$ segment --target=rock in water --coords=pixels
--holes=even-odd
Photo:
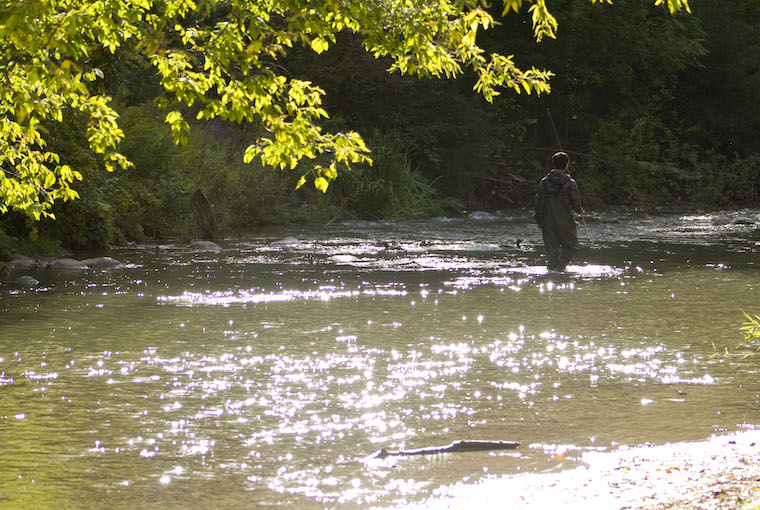
[[[111,270],[122,269],[125,267],[123,263],[110,257],[97,257],[83,260],[82,263],[86,264],[90,269],[105,271],[106,270]]]
[[[223,251],[223,248],[217,244],[211,241],[199,240],[201,241],[194,241],[188,246],[197,253],[200,252],[212,252],[217,253]]]
[[[26,273],[35,270],[37,266],[37,262],[31,258],[21,255],[17,254],[6,266],[12,274]]]
[[[739,216],[741,217],[737,217],[734,221],[734,224],[739,225],[754,225],[756,222],[752,218],[745,216]]]
[[[23,275],[14,280],[13,284],[18,287],[25,288],[34,288],[39,286],[40,282],[31,276],[27,275]]]
[[[88,271],[89,267],[81,261],[70,258],[62,258],[60,259],[55,259],[45,264],[44,269],[52,272],[62,274],[79,273]]]
[[[290,246],[299,244],[299,241],[295,238],[291,236],[289,236],[280,240],[270,243],[270,246]]]
[[[348,264],[358,261],[357,257],[347,254],[332,255],[329,259],[338,264]]]

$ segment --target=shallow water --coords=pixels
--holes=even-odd
[[[0,286],[0,506],[73,508],[110,506],[140,508],[271,507],[305,508],[393,506],[422,501],[441,486],[518,473],[575,467],[584,453],[632,445],[701,439],[717,432],[751,428],[757,420],[760,389],[754,348],[742,344],[742,310],[758,314],[758,210],[728,213],[649,216],[624,211],[588,217],[590,240],[565,274],[546,274],[538,231],[524,213],[474,214],[467,219],[414,222],[350,222],[309,230],[267,230],[244,239],[226,240],[222,254],[195,254],[179,243],[123,247],[110,255],[129,265],[122,271],[54,281],[33,292]],[[457,439],[519,440],[518,450],[370,459],[375,450],[445,445]],[[296,242],[272,243],[289,235]]]

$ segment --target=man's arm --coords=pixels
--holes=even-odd
[[[568,184],[569,190],[570,203],[573,211],[583,216],[584,212],[582,207],[580,195],[578,186],[575,180],[571,179]]]
[[[537,192],[534,199],[534,218],[540,227],[543,223],[543,210],[542,203],[544,194],[543,191],[543,180],[539,184]]]

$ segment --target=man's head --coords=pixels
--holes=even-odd
[[[552,163],[555,169],[567,169],[570,159],[567,153],[563,152],[556,152],[552,157]]]

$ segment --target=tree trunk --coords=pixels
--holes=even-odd
[[[201,231],[202,240],[215,241],[217,236],[217,230],[215,221],[212,213],[211,206],[206,196],[200,188],[194,194],[191,200],[191,204],[195,212],[199,227]]]

